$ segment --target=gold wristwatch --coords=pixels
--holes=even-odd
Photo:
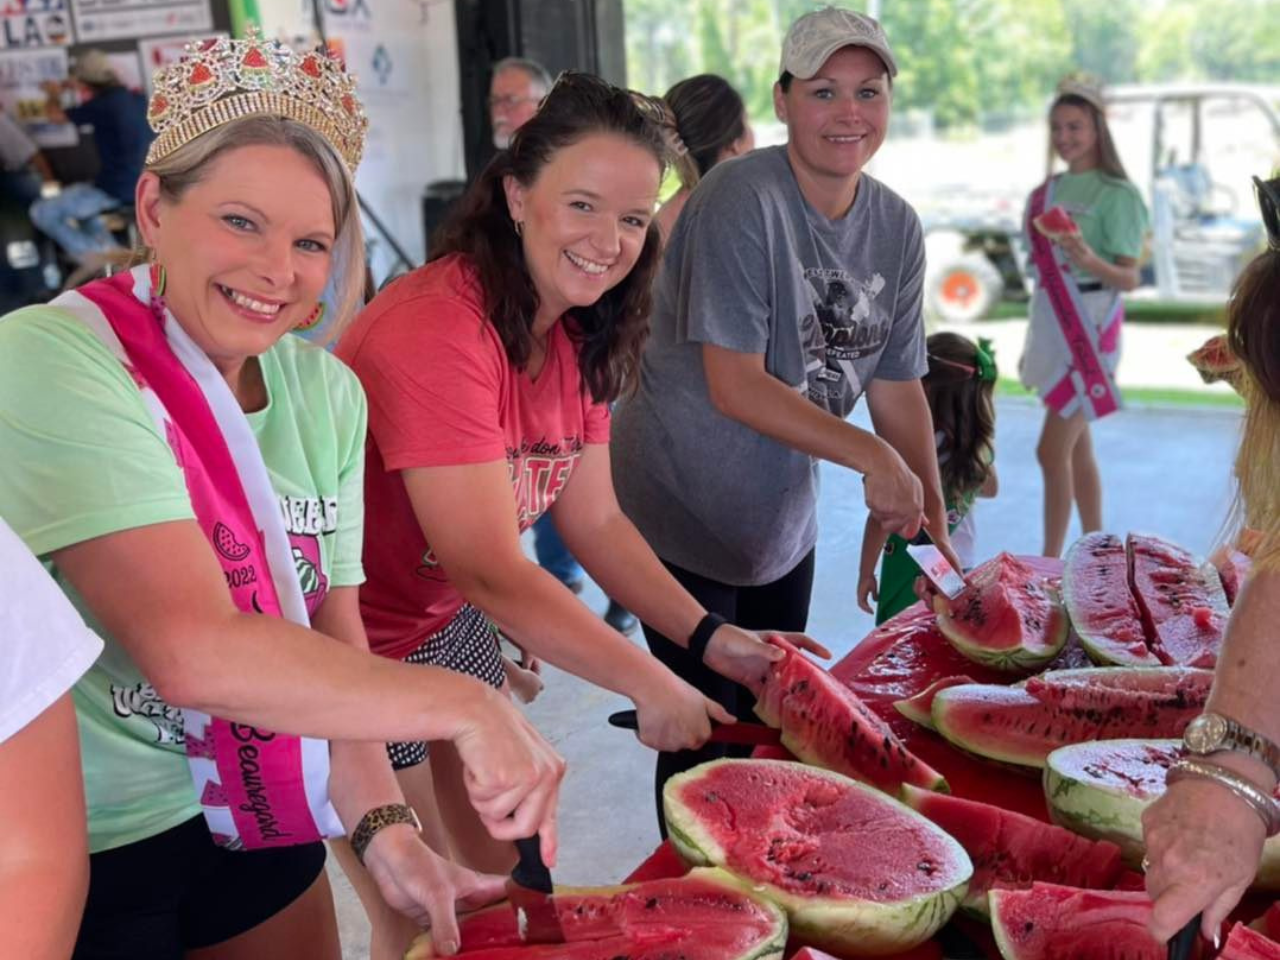
[[[378,832],[386,827],[398,824],[411,824],[419,834],[423,828],[416,813],[410,806],[403,804],[388,804],[371,809],[363,816],[349,838],[352,849],[360,863],[364,865],[364,854],[370,842]]]
[[[1196,757],[1203,757],[1223,751],[1241,753],[1255,758],[1266,764],[1280,780],[1280,747],[1264,736],[1236,721],[1217,713],[1206,712],[1190,722],[1184,732],[1184,744],[1189,754]]]

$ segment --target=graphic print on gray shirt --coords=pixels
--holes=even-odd
[[[840,220],[829,220],[804,201],[783,147],[774,146],[716,166],[694,191],[670,238],[656,286],[651,336],[642,361],[638,391],[615,412],[611,446],[615,484],[622,507],[661,558],[695,573],[737,586],[766,584],[788,573],[816,543],[817,461],[718,413],[711,403],[702,364],[701,344],[764,356],[765,371],[834,415],[846,417],[873,378],[912,381],[927,372],[921,309],[925,251],[919,219],[907,203],[882,184],[863,173],[852,209]]]

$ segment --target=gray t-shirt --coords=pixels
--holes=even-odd
[[[927,372],[921,309],[924,251],[920,220],[908,204],[882,184],[863,173],[852,209],[834,222],[811,208],[800,192],[784,148],[775,146],[716,166],[694,191],[671,236],[656,287],[651,336],[643,357],[637,394],[623,401],[614,415],[611,446],[614,481],[622,507],[661,558],[694,573],[734,585],[763,585],[786,575],[816,544],[817,461],[716,412],[710,401],[701,358],[701,343],[764,356],[766,371],[835,416],[847,417],[871,379],[913,380]]]

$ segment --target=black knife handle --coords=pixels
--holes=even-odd
[[[1168,942],[1168,960],[1191,960],[1202,922],[1202,914],[1197,914]]]
[[[613,726],[621,729],[638,730],[638,715],[635,709],[615,712],[608,717],[608,723]]]
[[[511,875],[512,879],[520,886],[545,894],[552,894],[553,888],[550,872],[542,859],[540,837],[537,833],[531,837],[515,840],[519,860]]]

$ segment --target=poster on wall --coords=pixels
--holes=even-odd
[[[186,45],[192,41],[210,38],[224,38],[229,35],[224,31],[209,31],[185,36],[171,37],[156,37],[139,40],[138,47],[145,93],[150,96],[153,89],[153,76],[156,69],[178,61],[186,52]]]
[[[202,33],[212,30],[213,22],[210,0],[72,0],[78,43],[89,43],[149,35]]]
[[[46,114],[46,96],[40,85],[46,82],[62,82],[68,74],[68,57],[66,48],[55,47],[35,50],[0,50],[0,108],[23,124],[43,120]]]
[[[74,41],[66,0],[5,0],[0,6],[0,50],[16,50],[68,45]]]

